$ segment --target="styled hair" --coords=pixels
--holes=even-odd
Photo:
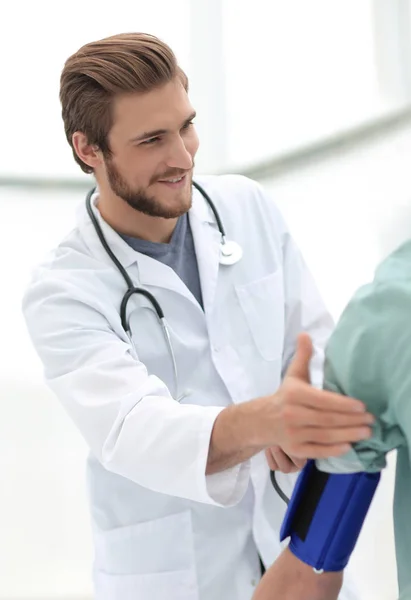
[[[178,65],[176,58],[169,46],[154,36],[143,33],[128,33],[113,36],[84,45],[66,61],[60,79],[60,100],[62,107],[62,115],[67,139],[72,149],[75,160],[85,173],[92,173],[93,169],[86,164],[77,156],[72,143],[72,136],[77,131],[81,131],[86,137],[89,144],[97,146],[106,157],[111,157],[111,152],[108,141],[108,135],[112,126],[112,109],[113,99],[118,95],[130,93],[145,93],[165,85],[177,77],[188,91],[188,78]]]

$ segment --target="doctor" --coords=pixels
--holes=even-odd
[[[269,566],[280,552],[277,533],[286,507],[271,486],[265,451],[273,468],[291,472],[303,466],[306,457],[340,456],[354,442],[370,436],[370,418],[361,402],[309,386],[308,367],[312,352],[311,379],[320,385],[323,348],[333,326],[302,259],[275,205],[255,182],[236,176],[195,178],[214,203],[219,219],[199,189],[192,187],[193,167],[198,141],[193,122],[195,114],[187,95],[187,80],[169,47],[146,34],[123,34],[86,45],[67,60],[62,74],[60,94],[66,137],[82,170],[95,176],[99,188],[79,210],[78,225],[35,273],[24,299],[24,312],[31,338],[42,361],[47,381],[90,446],[88,473],[95,553],[94,580],[97,600],[250,600],[260,577],[260,561]],[[150,293],[131,295],[124,315],[120,309],[127,287],[121,267],[132,284]],[[221,223],[229,240],[237,243],[235,256],[221,246]],[[292,480],[282,476],[285,492],[291,492]],[[297,336],[303,330],[312,338],[302,337],[296,354]],[[168,328],[162,328],[161,312]]]

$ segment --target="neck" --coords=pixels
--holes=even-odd
[[[112,195],[109,196],[101,192],[98,199],[98,208],[101,215],[105,222],[113,228],[117,233],[157,243],[169,243],[177,223],[177,218],[171,219],[167,219],[159,217],[152,217],[134,209],[119,197]]]

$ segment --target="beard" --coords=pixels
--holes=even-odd
[[[175,219],[185,214],[191,208],[192,200],[192,189],[191,185],[192,177],[192,170],[190,173],[179,171],[175,169],[153,179],[150,183],[154,183],[160,179],[168,179],[181,177],[184,174],[189,180],[189,187],[179,190],[179,194],[172,206],[168,205],[153,195],[148,194],[144,187],[136,188],[130,186],[110,159],[106,159],[105,163],[108,181],[112,191],[132,208],[135,210],[151,217],[158,217],[168,219]]]

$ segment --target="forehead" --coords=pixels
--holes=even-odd
[[[134,93],[116,97],[113,102],[113,123],[110,135],[130,138],[145,132],[160,129],[172,129],[180,126],[189,117],[193,110],[186,91],[179,80],[175,80],[147,93]]]

